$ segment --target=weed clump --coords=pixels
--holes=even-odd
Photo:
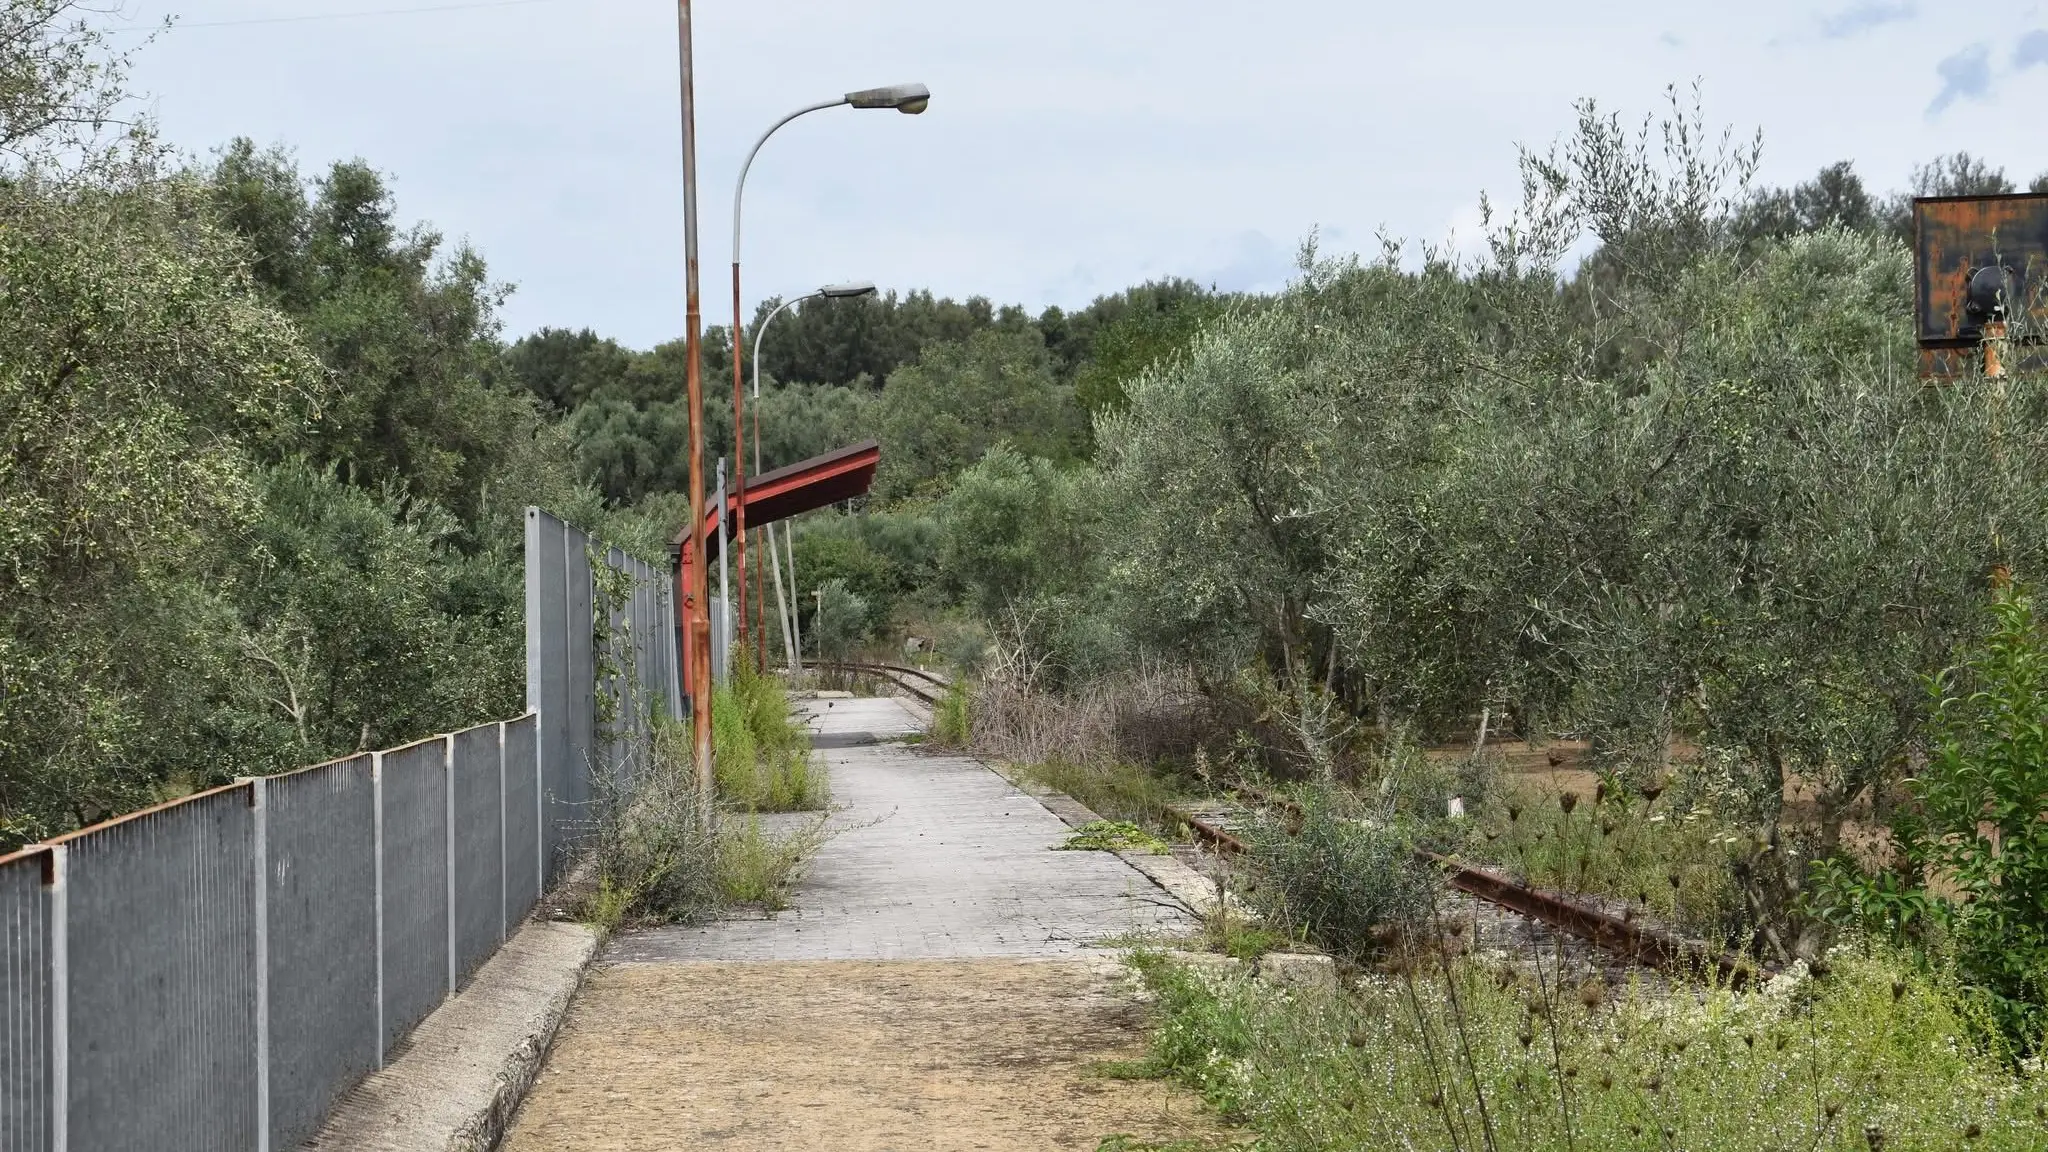
[[[737,808],[762,812],[817,811],[826,807],[830,798],[826,772],[812,761],[808,731],[795,718],[786,693],[775,678],[756,674],[747,660],[734,660],[729,683],[713,690],[713,753],[716,782],[721,800]]]
[[[930,737],[934,743],[949,747],[965,747],[971,739],[970,702],[965,678],[957,678],[952,681],[934,709]]]
[[[1061,850],[1095,850],[1115,852],[1134,852],[1157,855],[1166,853],[1169,849],[1165,842],[1134,823],[1127,821],[1096,820],[1082,825],[1057,848]]]
[[[678,722],[657,718],[651,754],[644,769],[629,784],[615,783],[608,774],[595,774],[598,790],[590,835],[590,862],[595,888],[579,908],[581,918],[607,931],[628,920],[672,922],[694,918],[716,907],[721,901],[718,880],[719,843],[714,814],[703,802],[693,777],[689,728]]]
[[[766,832],[758,815],[749,814],[743,819],[728,819],[718,838],[717,879],[721,896],[729,903],[753,906],[772,913],[788,908],[790,893],[803,876],[807,863],[830,835],[825,828],[826,816],[820,815],[797,829],[779,836]]]
[[[749,905],[773,912],[787,907],[789,893],[801,879],[807,862],[830,836],[822,813],[795,829],[778,835],[768,831],[756,813],[722,814],[700,797],[692,768],[690,731],[686,723],[657,719],[646,767],[624,784],[600,773],[595,815],[588,834],[592,888],[576,907],[579,917],[607,932],[626,923],[691,922],[733,905]]]

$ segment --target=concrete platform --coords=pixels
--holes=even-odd
[[[1187,931],[1196,925],[1185,903],[1113,853],[1053,850],[1068,837],[1068,824],[977,760],[896,744],[826,747],[819,752],[831,774],[836,836],[821,848],[790,909],[771,919],[734,920],[621,934],[601,957],[604,964],[692,961],[861,960],[1060,956],[1094,949],[1110,938],[1132,933]],[[871,698],[810,702],[812,731],[825,738],[864,732],[885,739],[918,730],[916,719],[895,699]]]

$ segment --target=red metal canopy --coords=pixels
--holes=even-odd
[[[747,526],[754,528],[867,493],[879,460],[879,444],[872,439],[747,478],[745,500]],[[718,510],[710,507],[706,513],[707,560],[719,556],[717,536]],[[738,493],[728,490],[726,510],[728,532],[737,531]],[[672,549],[687,550],[691,534],[681,531]]]
[[[880,456],[879,442],[868,440],[748,478],[745,487],[745,520],[750,529],[865,494],[872,482]],[[678,613],[677,642],[684,674],[683,692],[688,699],[692,665],[688,648],[688,590],[693,586],[690,577],[695,564],[688,528],[679,533],[670,551],[676,562],[676,602],[687,609]],[[705,514],[707,564],[718,557],[718,508],[712,507]],[[724,510],[728,531],[736,531],[740,497],[729,490]]]

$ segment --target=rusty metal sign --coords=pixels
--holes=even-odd
[[[1985,338],[2008,334],[2012,345],[2002,356],[2007,366],[2025,371],[2048,371],[2048,285],[2048,192],[2004,195],[1919,198],[1913,202],[1915,273],[1915,320],[1922,375],[1955,376],[1982,369]]]

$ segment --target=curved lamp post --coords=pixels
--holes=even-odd
[[[790,603],[796,592],[794,565],[793,532],[785,523],[785,538],[789,552],[789,592],[785,597],[781,559],[772,525],[766,528],[784,644],[792,674],[800,674],[800,629]],[[770,312],[756,328],[753,343],[753,365],[752,398],[758,425],[762,342],[769,326],[776,317],[792,307],[805,301],[823,298],[835,299],[859,297],[873,294],[877,290],[872,282],[853,282],[823,286],[812,292],[786,301]],[[754,439],[754,467],[757,474],[761,471],[760,438],[757,426]]]
[[[734,460],[737,465],[746,459],[744,449],[742,343],[740,335],[743,331],[740,270],[742,198],[747,174],[757,153],[770,136],[792,120],[808,113],[844,105],[859,109],[892,109],[911,116],[923,112],[929,104],[930,90],[922,83],[911,83],[850,92],[838,98],[803,107],[782,117],[757,139],[741,166],[734,193],[732,277],[733,309],[732,344],[733,348]],[[736,490],[739,503],[737,521],[738,546],[736,555],[740,599],[738,617],[742,639],[747,627],[746,604],[746,539],[745,512],[746,477],[744,467],[740,467]],[[765,668],[765,637],[761,638],[757,666]]]

